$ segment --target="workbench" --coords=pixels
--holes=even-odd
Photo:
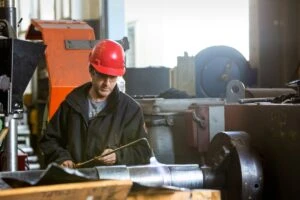
[[[43,186],[36,186],[13,189],[5,189],[0,191],[0,199],[3,200],[64,200],[68,199],[77,200],[102,200],[106,199],[113,200],[111,199],[122,200],[147,200],[151,199],[168,200],[186,200],[184,199],[193,200],[221,200],[221,192],[217,190],[196,189],[192,190],[173,190],[161,188],[151,188],[144,190],[132,191],[133,182],[129,180],[102,180],[100,181],[96,181],[77,183],[60,184]]]

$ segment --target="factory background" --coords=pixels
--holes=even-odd
[[[156,167],[157,171],[145,167],[142,174],[138,166],[117,168],[119,174],[112,174],[109,167],[98,169],[98,178],[102,172],[105,178],[116,178],[121,174],[130,172],[131,180],[148,185],[150,180],[146,173],[153,178],[161,178],[160,171],[169,171],[162,184],[190,189],[188,194],[192,196],[194,189],[211,189],[210,194],[219,194],[220,199],[296,199],[298,189],[300,160],[298,155],[300,138],[299,132],[300,44],[300,2],[296,0],[173,0],[154,0],[150,1],[132,0],[26,0],[6,1],[0,0],[0,20],[15,11],[6,5],[15,6],[16,36],[12,33],[5,21],[0,21],[0,60],[2,68],[0,72],[0,90],[2,129],[0,133],[1,151],[10,153],[8,159],[0,162],[0,177],[22,178],[26,181],[30,180],[44,172],[43,155],[39,152],[38,141],[49,119],[54,113],[59,104],[71,89],[89,80],[87,65],[89,52],[96,41],[107,38],[118,41],[124,48],[126,55],[126,73],[123,78],[124,90],[141,105],[149,135],[149,141],[158,161],[166,165]],[[146,199],[144,192],[134,193],[127,191],[130,197],[138,195]],[[7,182],[2,180],[0,184],[0,188],[8,188]],[[183,198],[175,192],[178,200]],[[161,193],[156,191],[157,199]],[[161,186],[158,180],[156,186]]]
[[[127,53],[127,66],[141,68],[151,66],[157,67],[162,66],[172,69],[178,65],[177,57],[183,57],[186,51],[188,56],[192,57],[205,48],[212,46],[223,45],[232,47],[239,51],[249,63],[250,68],[257,70],[255,84],[260,87],[281,87],[297,76],[299,39],[297,34],[299,17],[297,11],[299,6],[297,2],[291,1],[238,1],[232,0],[228,2],[210,1],[190,1],[185,3],[178,1],[174,1],[171,7],[168,1],[148,2],[144,7],[140,1],[129,0],[118,2],[110,1],[110,8],[118,11],[118,15],[109,16],[114,20],[110,26],[112,39],[121,39],[124,34],[130,39],[131,47]],[[17,10],[18,19],[23,19],[19,28],[19,37],[23,37],[30,23],[30,19],[34,18],[54,20],[65,19],[85,20],[91,24],[95,30],[95,35],[98,39],[105,34],[100,22],[105,18],[103,6],[106,2],[90,0],[86,2],[78,1],[31,1],[16,1],[16,6],[22,8]]]

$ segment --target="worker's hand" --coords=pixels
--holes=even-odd
[[[108,165],[112,165],[116,163],[116,153],[111,153],[113,154],[110,154],[106,156],[98,158],[99,161],[103,164]],[[101,156],[106,154],[114,150],[112,149],[105,149],[101,155]]]
[[[64,162],[60,164],[60,166],[70,168],[74,168],[75,165],[72,160],[68,160],[64,161]]]

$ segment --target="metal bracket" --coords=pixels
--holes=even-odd
[[[78,50],[87,49],[91,49],[100,41],[98,40],[65,40],[64,42],[65,44],[65,48],[68,50]],[[125,51],[129,49],[129,42],[127,37],[125,37],[120,40],[115,40],[120,44],[121,44],[124,50]]]
[[[92,49],[94,46],[99,40],[66,40],[64,41],[65,43],[65,48],[68,50],[77,50],[88,49]]]

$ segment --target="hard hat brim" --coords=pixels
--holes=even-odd
[[[95,65],[92,63],[90,63],[97,72],[108,75],[113,76],[123,76],[125,74],[126,70],[126,68],[122,66],[123,67],[115,68],[110,68],[99,65]]]

